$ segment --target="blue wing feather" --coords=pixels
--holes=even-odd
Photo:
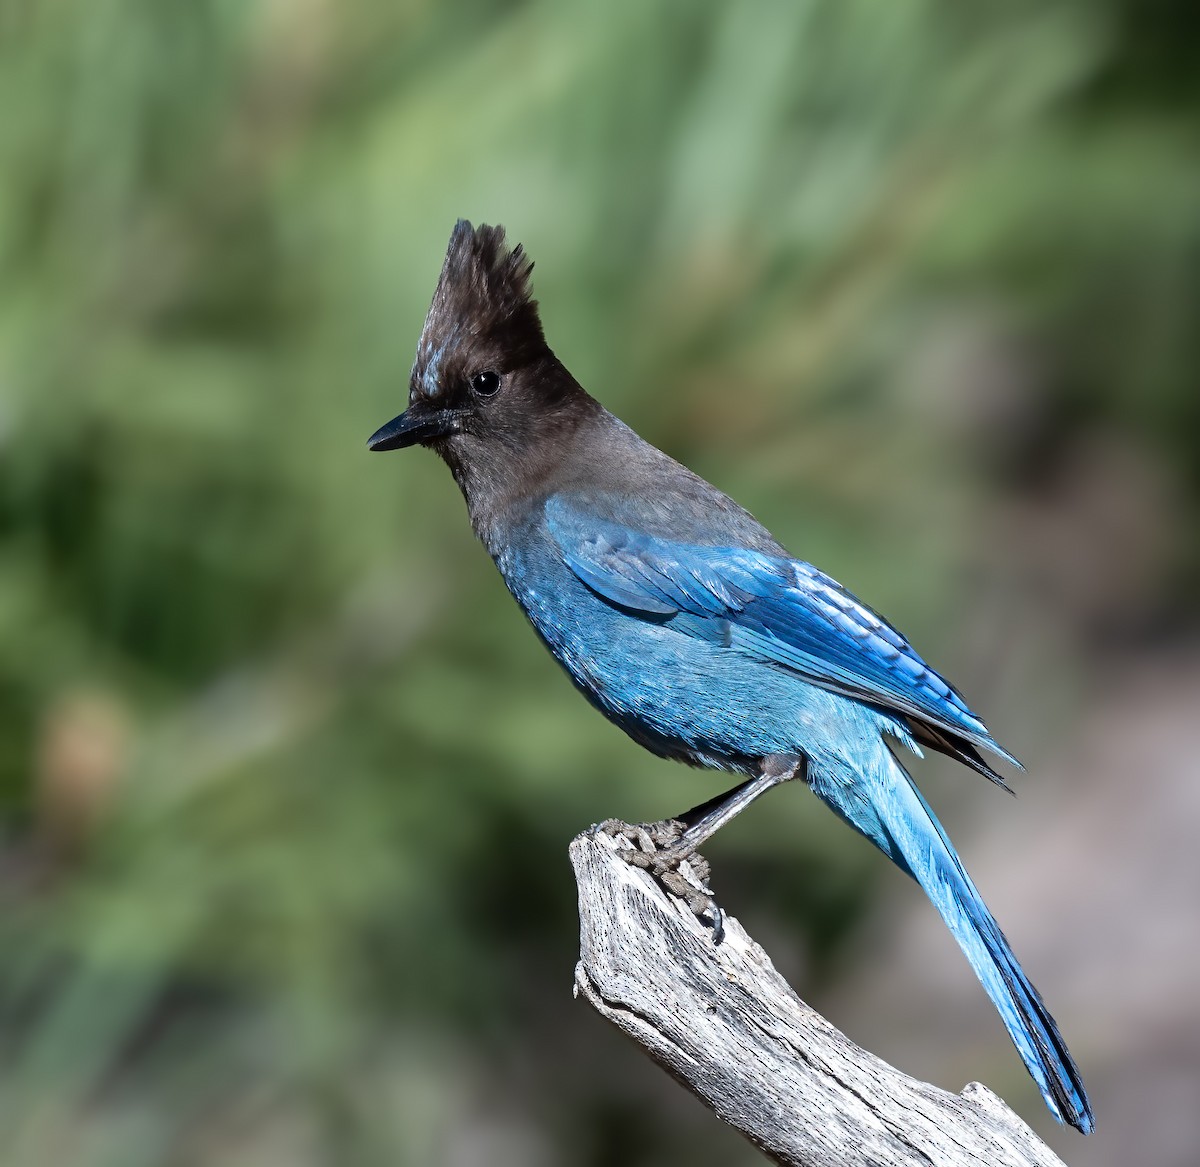
[[[707,621],[728,623],[730,648],[796,672],[810,682],[919,719],[1019,764],[993,740],[986,727],[948,683],[926,664],[901,634],[827,575],[806,563],[746,549],[672,542],[580,511],[560,496],[546,502],[546,523],[568,566],[589,588],[616,605],[660,620],[686,613],[688,628]]]

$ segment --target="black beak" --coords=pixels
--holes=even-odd
[[[434,439],[459,432],[460,416],[457,411],[448,409],[438,410],[417,404],[411,407],[404,413],[385,424],[372,435],[367,443],[369,450],[378,452],[399,449],[418,444],[424,444]]]

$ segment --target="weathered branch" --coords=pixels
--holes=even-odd
[[[726,916],[724,940],[714,945],[712,929],[647,873],[622,860],[617,851],[630,842],[594,829],[574,839],[570,851],[579,891],[582,955],[575,974],[576,991],[716,1113],[777,1162],[798,1167],[1062,1167],[1062,1163],[1000,1099],[980,1084],[972,1083],[958,1096],[907,1076],[857,1046],[799,999],[736,920]]]

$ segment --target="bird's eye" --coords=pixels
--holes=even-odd
[[[490,397],[497,393],[501,385],[501,379],[499,374],[491,370],[487,370],[476,374],[471,379],[470,384],[474,393],[481,397]]]

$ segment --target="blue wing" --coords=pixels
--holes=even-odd
[[[957,757],[1002,785],[1004,781],[979,758],[974,746],[985,748],[1019,766],[1015,759],[995,743],[986,727],[948,683],[922,660],[904,637],[832,579],[806,563],[746,549],[677,543],[595,517],[558,496],[546,503],[547,526],[569,567],[589,588],[613,604],[658,620],[684,616],[681,625],[695,634],[727,641],[731,649],[793,671],[814,684],[907,716],[919,741]]]

